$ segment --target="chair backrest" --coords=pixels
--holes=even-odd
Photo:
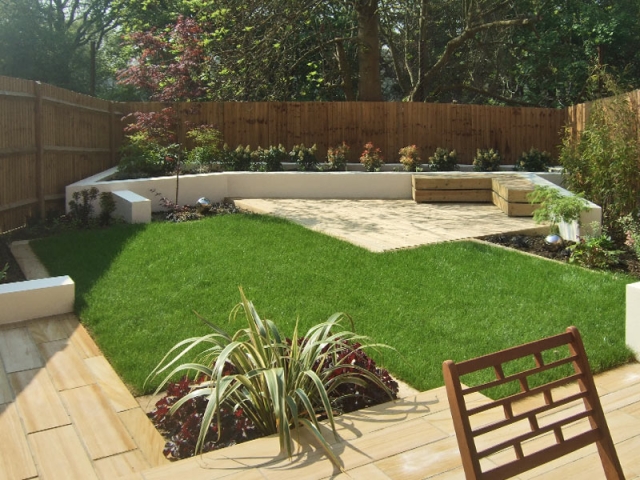
[[[625,479],[602,409],[579,332],[576,327],[568,327],[565,333],[458,363],[448,360],[443,363],[443,372],[452,416],[465,474],[467,479],[501,479],[513,477],[593,443],[597,446],[607,479]],[[514,382],[519,392],[496,400],[490,400],[477,393]],[[479,378],[481,383],[470,386],[468,381]],[[556,380],[544,380],[550,373]],[[464,377],[473,373],[472,378]]]

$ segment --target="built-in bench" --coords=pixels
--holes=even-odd
[[[121,217],[126,223],[149,223],[151,220],[151,201],[148,199],[134,192],[127,190],[111,191],[116,208],[114,213],[116,217]]]
[[[434,202],[445,202],[460,203],[464,202],[477,203],[493,203],[509,216],[532,216],[537,206],[529,203],[527,196],[534,190],[535,186],[530,180],[517,175],[493,175],[485,173],[471,173],[457,174],[426,175],[413,175],[412,180],[412,192],[413,198],[417,203]]]

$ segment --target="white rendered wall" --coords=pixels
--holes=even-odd
[[[17,322],[72,312],[75,299],[75,284],[69,276],[61,276],[0,285],[0,324]]]
[[[640,360],[640,282],[632,284],[628,284],[626,287],[626,343],[635,353],[636,359]]]

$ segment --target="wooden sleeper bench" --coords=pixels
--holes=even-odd
[[[412,180],[412,192],[414,201],[418,203],[432,202],[473,203],[493,203],[509,216],[532,216],[537,206],[529,203],[526,196],[534,190],[535,185],[527,179],[517,175],[495,175],[484,173],[457,174],[435,175],[413,175]]]

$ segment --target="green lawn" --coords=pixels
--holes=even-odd
[[[253,215],[230,215],[181,224],[157,223],[144,226],[119,225],[108,229],[73,232],[33,242],[33,247],[53,275],[69,274],[76,283],[76,311],[121,376],[136,392],[142,392],[144,379],[170,347],[182,339],[208,332],[193,310],[230,332],[245,325],[230,325],[229,312],[238,301],[240,284],[261,315],[277,322],[285,332],[291,332],[297,317],[303,331],[340,310],[353,317],[356,331],[397,349],[376,356],[394,375],[421,390],[442,385],[441,361],[449,358],[458,361],[563,331],[569,324],[579,327],[594,370],[599,371],[628,361],[630,355],[624,343],[625,285],[635,279],[560,264],[473,242],[454,242],[380,254],[376,254],[280,219]]]

